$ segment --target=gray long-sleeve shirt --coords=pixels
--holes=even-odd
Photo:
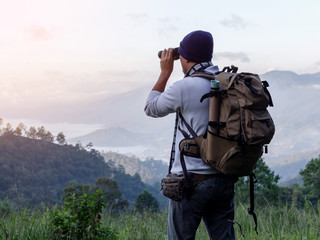
[[[149,116],[157,118],[166,116],[166,115],[180,111],[185,119],[196,133],[202,136],[205,132],[207,127],[209,115],[209,99],[204,100],[201,104],[200,100],[202,96],[210,91],[210,81],[206,79],[198,77],[185,77],[185,78],[176,82],[169,87],[162,93],[158,91],[151,91],[147,99],[145,107],[145,113]],[[200,174],[209,174],[216,173],[216,170],[207,165],[199,158],[185,157],[185,162],[188,171]],[[184,137],[178,129],[176,139],[175,160],[172,167],[171,172],[178,174],[182,173],[182,168],[180,162],[180,158],[179,143]],[[205,70],[212,73],[216,73],[218,70],[218,66],[210,66]],[[178,126],[186,132],[189,133],[185,125],[179,120]]]

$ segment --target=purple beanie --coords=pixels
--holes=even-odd
[[[212,35],[208,32],[202,31],[198,30],[200,31],[194,31],[185,36],[183,40],[180,42],[180,46],[179,47],[178,52],[181,56],[187,60],[198,63],[202,62],[211,61],[213,52],[213,39]]]

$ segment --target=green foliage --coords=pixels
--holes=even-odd
[[[305,187],[308,191],[307,197],[312,203],[316,203],[320,198],[320,158],[314,158],[316,159],[312,159],[306,166],[305,169],[300,171],[300,175],[302,176],[303,182]]]
[[[5,216],[11,213],[12,213],[13,210],[9,200],[8,198],[3,199],[5,200],[0,200],[0,216]]]
[[[146,190],[144,190],[137,198],[135,202],[134,206],[137,211],[141,213],[145,211],[150,212],[154,212],[159,210],[159,204],[157,200],[153,197],[151,193]]]
[[[28,204],[28,207],[39,206],[43,203],[49,205],[60,203],[64,188],[70,182],[89,184],[94,184],[97,178],[102,177],[107,177],[110,173],[110,169],[101,156],[95,151],[89,151],[70,145],[60,145],[45,141],[32,139],[11,134],[0,135],[0,198],[8,197],[15,200],[20,204]]]
[[[164,164],[160,161],[149,159],[145,161],[141,161],[134,157],[120,154],[112,152],[102,154],[110,167],[112,169],[112,173],[119,186],[122,196],[130,202],[130,204],[133,204],[135,200],[142,191],[146,189],[156,198],[159,203],[161,209],[165,208],[168,202],[167,198],[162,195],[160,191],[160,179],[166,174],[167,170],[167,165],[163,168]],[[139,175],[141,174],[144,176],[153,174],[154,173],[153,184],[149,186],[150,182],[144,179]],[[135,171],[139,169],[139,171]]]
[[[133,176],[126,173],[123,167],[116,167],[112,162],[106,163],[98,151],[90,148],[90,144],[85,148],[79,143],[75,146],[64,144],[55,144],[51,142],[18,136],[8,132],[0,136],[0,199],[7,197],[12,200],[14,199],[17,205],[30,207],[41,207],[42,202],[48,206],[56,204],[62,204],[62,200],[71,192],[77,196],[87,191],[88,186],[95,184],[97,179],[101,179],[113,177],[107,185],[113,181],[117,181],[117,187],[114,186],[109,189],[115,188],[107,196],[113,198],[110,202],[118,202],[111,207],[114,207],[117,203],[117,209],[124,209],[129,203],[119,198],[120,195],[132,205],[139,194],[143,189],[147,189],[161,204],[162,209],[166,204],[166,198],[160,193],[159,189],[148,185],[142,182],[140,177],[137,173]],[[103,187],[103,180],[100,180],[99,187]],[[74,184],[68,186],[71,181]]]
[[[279,197],[280,189],[277,183],[279,181],[280,177],[274,174],[274,172],[270,170],[263,160],[264,159],[260,159],[257,163],[256,169],[254,171],[255,176],[256,174],[257,182],[254,186],[255,188],[255,200],[257,204],[262,205],[271,204],[275,204],[279,203]],[[249,182],[249,177],[241,177],[235,186],[236,193],[235,197],[235,201],[245,203],[249,202],[250,197],[250,193],[249,191],[250,187]]]
[[[105,197],[101,189],[96,192],[89,195],[85,193],[85,194],[77,198],[74,193],[71,197],[67,197],[65,204],[65,208],[61,211],[57,210],[53,212],[50,221],[50,226],[52,230],[53,239],[76,239],[86,239],[90,240],[107,239],[117,239],[117,232],[109,227],[102,226],[101,221],[101,216],[102,210],[107,204]]]
[[[64,201],[69,197],[73,195],[76,195],[74,196],[79,197],[86,193],[89,193],[90,186],[86,184],[75,184],[74,182],[70,182],[66,188],[63,189],[64,193],[62,197],[63,202]]]
[[[283,206],[287,205],[296,207],[301,208],[304,206],[305,202],[305,197],[306,193],[304,188],[301,187],[297,184],[293,184],[289,187],[280,187],[280,199],[281,203]]]
[[[160,191],[160,186],[151,186],[147,184],[144,183],[141,179],[140,175],[136,173],[132,176],[126,173],[124,170],[123,166],[120,165],[118,168],[113,161],[108,161],[108,164],[112,170],[112,174],[114,178],[118,184],[123,197],[124,198],[128,200],[131,205],[134,204],[134,201],[143,190],[146,189],[156,198],[160,205],[160,208],[163,209],[167,204],[167,198],[162,195]]]
[[[121,193],[119,187],[117,183],[114,179],[108,178],[98,178],[93,188],[94,189],[101,189],[106,196],[107,198],[105,199],[109,202],[114,202],[115,199],[120,199],[121,197]]]
[[[76,184],[72,182],[67,186],[64,190],[63,200],[65,200],[69,197],[75,195],[75,197],[79,197],[83,195],[84,194],[88,194],[93,193],[99,190],[101,190],[103,193],[105,197],[105,201],[109,203],[107,207],[112,213],[120,212],[129,206],[129,202],[126,200],[121,199],[121,193],[118,186],[117,182],[113,179],[107,178],[98,178],[95,184],[91,186],[83,184]]]
[[[320,218],[319,214],[320,210],[320,203],[317,210],[308,203],[308,207],[299,209],[293,206],[289,207],[285,206],[274,206],[268,207],[257,206],[256,211],[258,218],[258,227],[259,235],[256,235],[252,218],[247,213],[247,208],[240,204],[236,204],[235,211],[235,221],[241,224],[243,237],[238,226],[234,225],[235,229],[236,239],[257,240],[255,239],[268,240],[290,240],[299,240],[303,239],[314,240],[320,239]],[[104,229],[101,234],[99,239],[114,239],[105,236],[115,236],[109,233],[103,233],[103,231],[117,232],[117,237],[122,240],[145,239],[163,240],[167,239],[167,210],[145,214],[139,214],[138,212],[130,211],[124,212],[120,215],[111,215],[106,212],[102,212],[99,229]],[[28,211],[23,209],[18,211],[12,211],[8,214],[4,216],[0,216],[0,239],[3,240],[49,239],[53,240],[57,238],[52,222],[54,215],[51,210],[45,209],[42,211]],[[209,240],[207,232],[202,221],[197,232],[196,240]],[[60,213],[66,213],[60,219],[61,224],[67,228],[68,223],[72,224],[66,216],[70,216],[70,210],[63,209]],[[99,236],[92,236],[93,239],[97,238]],[[68,239],[76,239],[71,236]]]

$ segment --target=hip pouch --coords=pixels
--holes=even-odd
[[[169,173],[166,177],[161,180],[161,186],[162,194],[168,198],[175,201],[181,201],[182,197],[182,193],[185,185],[186,184],[184,174],[178,174],[180,175]]]

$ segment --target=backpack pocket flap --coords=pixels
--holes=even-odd
[[[272,139],[275,132],[275,128],[274,123],[268,111],[266,110],[250,110],[246,109],[244,112],[244,125],[242,128],[244,131],[244,135],[245,141],[249,144],[256,144],[261,145],[270,143],[271,139]]]

